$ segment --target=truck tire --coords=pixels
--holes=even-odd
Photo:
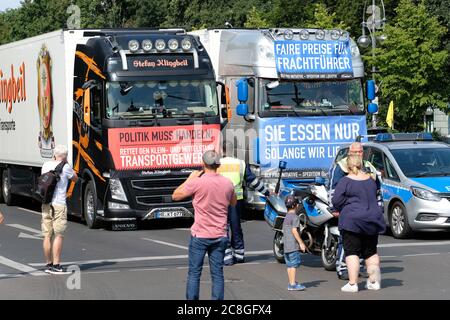
[[[2,178],[1,189],[2,196],[4,203],[8,206],[12,206],[14,202],[14,197],[11,193],[10,173],[10,169],[4,169],[2,173]]]
[[[85,220],[88,228],[92,229],[96,229],[100,227],[100,222],[98,219],[97,211],[98,203],[96,191],[93,182],[89,181],[85,188],[83,202],[83,211]]]
[[[406,239],[411,235],[412,231],[408,221],[407,212],[405,207],[400,201],[396,201],[392,206],[389,213],[389,223],[391,231],[394,237],[398,239]]]

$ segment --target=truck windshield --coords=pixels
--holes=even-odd
[[[180,80],[178,81],[156,81],[134,82],[109,82],[106,84],[107,94],[107,102],[106,117],[112,119],[145,118],[166,117],[186,117],[199,115],[204,116],[214,116],[218,115],[218,105],[215,81],[209,80]]]
[[[260,96],[262,99],[262,113],[269,115],[285,115],[289,113],[300,114],[321,114],[325,115],[341,113],[346,114],[354,114],[364,112],[364,105],[362,84],[360,79],[355,79],[343,81],[318,81],[314,82],[308,81],[277,81],[266,79],[260,82]]]

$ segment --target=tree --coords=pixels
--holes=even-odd
[[[268,21],[264,18],[263,17],[261,11],[259,11],[254,5],[251,10],[248,12],[246,22],[244,23],[244,27],[247,28],[266,28],[270,27],[270,25]]]
[[[313,6],[315,7],[314,14],[314,20],[307,26],[311,28],[326,29],[338,29],[347,30],[348,28],[345,23],[341,21],[337,23],[336,13],[329,13],[328,9],[324,3],[318,3]]]
[[[272,9],[268,18],[269,22],[274,26],[279,27],[297,27],[301,28],[305,26],[314,19],[314,3],[317,1],[311,0],[274,0]]]
[[[376,49],[375,61],[370,57],[366,57],[370,64],[375,63],[381,73],[377,78],[382,81],[382,98],[395,101],[397,111],[395,115],[397,129],[410,130],[418,130],[421,126],[422,118],[428,106],[446,109],[449,95],[448,83],[446,79],[445,68],[448,62],[449,53],[445,50],[441,50],[441,40],[448,30],[440,24],[436,17],[429,14],[423,2],[416,5],[412,0],[401,0],[396,10],[397,16],[394,23],[386,26],[385,32],[387,39],[382,47]]]

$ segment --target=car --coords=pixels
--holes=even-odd
[[[408,238],[415,231],[444,230],[450,230],[450,145],[441,142],[433,141],[432,135],[427,133],[404,133],[398,134],[382,133],[376,135],[375,139],[363,143],[364,153],[363,158],[371,163],[377,170],[381,180],[385,220],[395,238]],[[336,155],[335,162],[347,156],[349,146],[343,146]]]

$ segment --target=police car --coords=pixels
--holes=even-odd
[[[382,133],[377,135],[371,142],[363,142],[364,152],[364,160],[370,161],[381,175],[385,219],[395,238],[406,238],[414,231],[441,230],[450,230],[450,146],[444,143],[433,141],[432,135],[428,133],[402,133],[396,134]],[[348,154],[348,145],[339,150],[335,160],[338,161]]]

